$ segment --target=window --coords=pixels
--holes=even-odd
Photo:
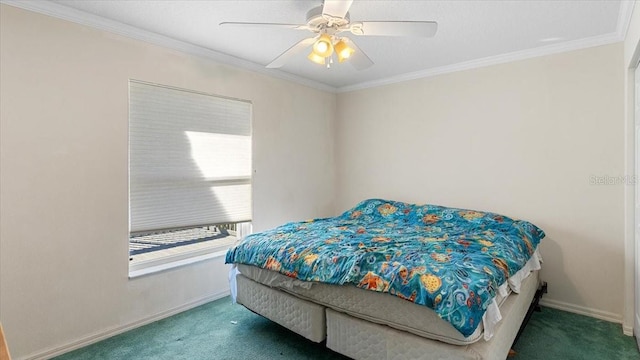
[[[132,80],[129,84],[129,136],[130,272],[177,262],[224,250],[235,240],[239,233],[251,231],[247,223],[251,220],[251,177],[252,167],[251,144],[251,106],[249,102]]]

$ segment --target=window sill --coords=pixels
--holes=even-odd
[[[232,236],[228,236],[227,238],[219,240],[207,247],[192,251],[187,251],[176,254],[161,256],[155,259],[138,261],[134,260],[129,263],[129,279],[132,279],[196,263],[225,256],[228,249],[236,243],[236,237]]]

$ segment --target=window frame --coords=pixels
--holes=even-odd
[[[219,95],[210,93],[133,79],[129,79],[128,116],[128,147],[127,151],[128,159],[128,195],[129,233],[128,239],[129,271],[129,278],[131,279],[186,265],[224,256],[227,250],[236,243],[240,237],[251,233],[253,214],[253,180],[254,168],[253,163],[254,159],[253,152],[253,103],[248,100]],[[238,233],[229,235],[220,239],[203,241],[204,244],[196,249],[185,250],[177,253],[146,260],[134,261],[130,253],[132,235],[139,232],[131,232],[131,120],[131,83],[147,85],[199,95],[209,96],[225,100],[237,101],[249,104],[249,134],[251,146],[250,157],[250,172],[248,177],[233,179],[225,179],[213,181],[222,183],[239,182],[249,183],[250,188],[250,220],[243,222],[234,222],[238,227]],[[216,224],[204,224],[185,228],[197,228]],[[159,229],[156,231],[166,231],[175,229]]]

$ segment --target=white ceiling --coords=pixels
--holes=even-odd
[[[351,21],[386,20],[438,21],[439,27],[434,38],[351,37],[374,62],[374,67],[359,72],[348,63],[336,64],[329,70],[306,59],[306,52],[300,54],[278,71],[264,70],[275,74],[281,71],[307,82],[312,81],[340,90],[355,88],[370,84],[391,82],[397,79],[417,77],[458,68],[472,67],[476,64],[498,62],[619,41],[623,38],[633,5],[624,1],[613,0],[529,1],[420,1],[414,0],[392,1],[355,0],[350,10]],[[217,24],[224,21],[305,23],[306,11],[320,5],[321,1],[292,0],[232,1],[190,1],[148,0],[136,1],[52,0],[59,9],[73,8],[77,17],[84,12],[110,20],[111,28],[121,23],[187,43],[245,60],[263,67],[295,43],[312,34],[306,30],[222,27]],[[237,62],[246,65],[246,61]]]

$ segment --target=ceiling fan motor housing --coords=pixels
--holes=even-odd
[[[347,12],[343,18],[339,17],[333,17],[329,15],[323,15],[323,6],[319,6],[311,9],[307,13],[306,17],[307,25],[311,28],[316,32],[322,32],[327,33],[333,35],[342,27],[349,24],[350,20],[350,14]]]

